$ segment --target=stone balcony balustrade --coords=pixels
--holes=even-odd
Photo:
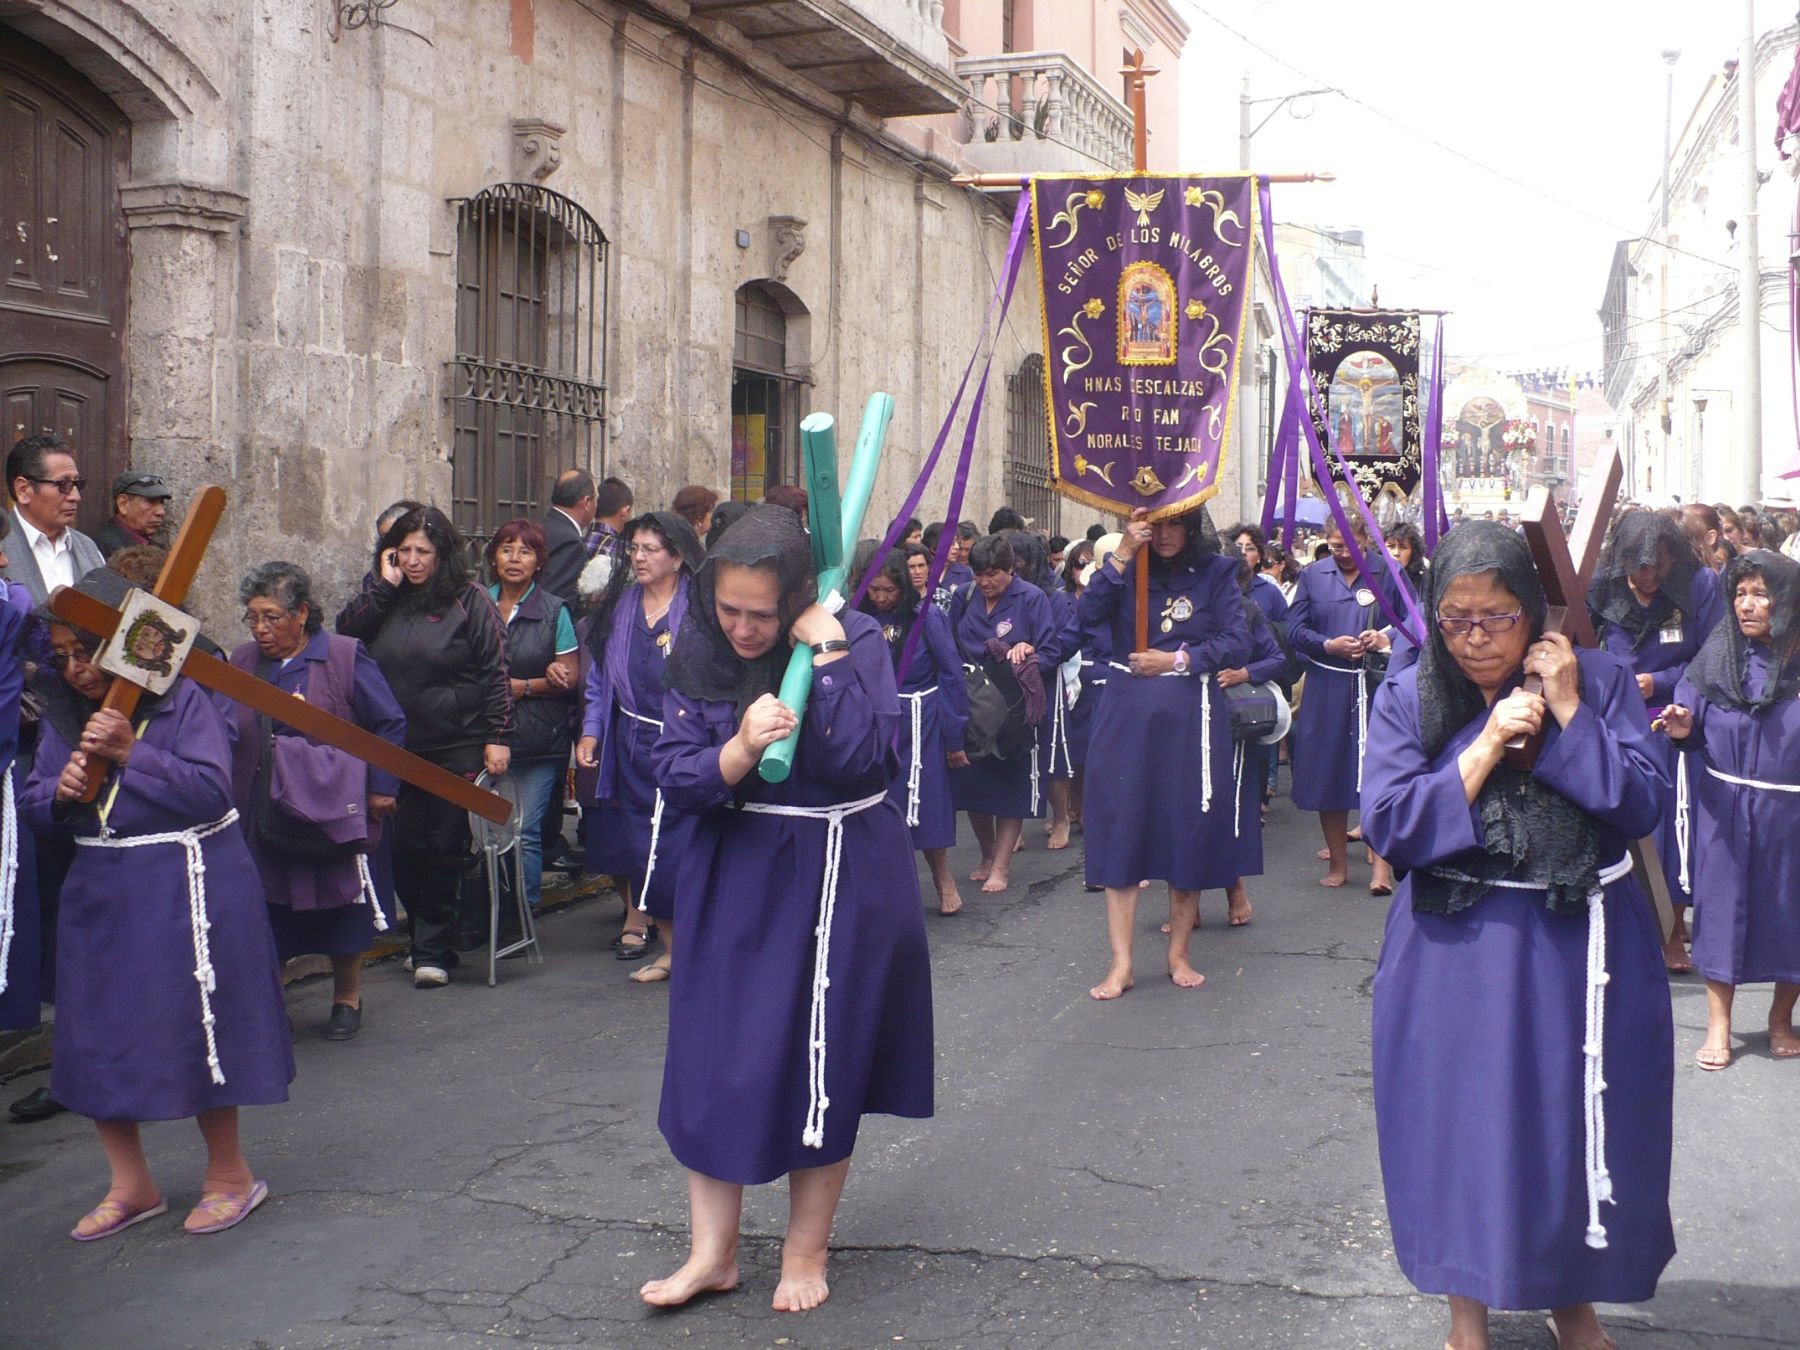
[[[959,59],[955,72],[968,89],[972,130],[964,152],[976,172],[1029,174],[1089,170],[1128,171],[1132,164],[1132,121],[1126,105],[1063,51],[1040,51]]]

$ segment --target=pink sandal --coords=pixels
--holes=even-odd
[[[136,1224],[166,1214],[169,1208],[165,1198],[150,1207],[134,1211],[122,1200],[107,1199],[84,1216],[82,1222],[92,1219],[101,1221],[101,1227],[89,1233],[81,1233],[79,1222],[76,1228],[71,1230],[69,1236],[78,1242],[91,1242],[114,1235]]]
[[[266,1182],[257,1179],[248,1195],[242,1195],[224,1192],[205,1192],[190,1214],[190,1218],[197,1216],[206,1218],[210,1221],[202,1227],[183,1227],[190,1235],[203,1235],[217,1233],[235,1226],[249,1216],[269,1195]]]

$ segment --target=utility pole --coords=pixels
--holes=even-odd
[[[1251,123],[1251,111],[1250,78],[1247,70],[1242,77],[1239,102],[1239,169],[1247,172],[1250,167],[1250,145],[1253,134]]]
[[[1673,98],[1676,66],[1681,54],[1679,49],[1665,49],[1661,54],[1667,68],[1663,170],[1661,188],[1661,209],[1659,287],[1659,350],[1661,366],[1657,407],[1662,437],[1661,460],[1665,484],[1670,481],[1672,417],[1671,358],[1669,338],[1669,265]]]
[[[1756,123],[1757,43],[1753,0],[1744,0],[1744,35],[1738,70],[1739,138],[1744,157],[1744,202],[1738,235],[1741,242],[1739,296],[1742,366],[1742,391],[1737,403],[1740,415],[1739,438],[1740,443],[1739,466],[1744,501],[1761,503],[1762,497],[1762,399],[1759,213],[1758,200],[1760,186],[1756,150],[1758,132]]]

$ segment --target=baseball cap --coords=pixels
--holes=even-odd
[[[120,474],[114,481],[111,495],[130,494],[153,500],[168,500],[174,495],[160,475],[134,470]]]

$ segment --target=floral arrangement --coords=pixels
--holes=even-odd
[[[1537,444],[1537,427],[1520,419],[1512,419],[1506,424],[1502,437],[1502,443],[1508,456],[1521,451],[1528,455],[1533,454]]]

